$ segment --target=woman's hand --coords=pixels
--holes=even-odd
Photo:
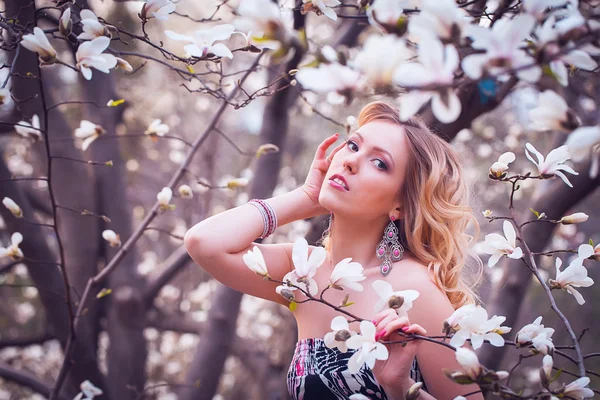
[[[409,388],[411,383],[410,372],[416,352],[422,341],[420,340],[409,340],[404,347],[401,343],[385,344],[389,352],[389,356],[387,360],[377,361],[372,371],[377,381],[387,390],[397,392],[400,385],[403,393]],[[395,341],[406,340],[406,337],[401,335],[396,331],[400,330],[406,333],[412,333],[422,335],[427,335],[426,329],[417,324],[411,324],[407,316],[398,316],[396,310],[392,309],[387,309],[377,314],[372,322],[376,325],[376,340]]]
[[[336,133],[323,141],[317,149],[305,182],[302,187],[304,191],[308,196],[315,206],[320,207],[319,202],[319,194],[333,156],[338,151],[345,145],[345,141],[335,148],[330,155],[326,159],[326,153],[329,147],[338,139],[339,135]],[[326,209],[321,207],[321,214],[329,213]]]

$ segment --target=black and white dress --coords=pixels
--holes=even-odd
[[[351,374],[347,367],[349,359],[356,350],[348,350],[345,354],[336,348],[331,349],[326,346],[322,338],[307,338],[298,341],[292,361],[287,374],[287,384],[290,395],[293,400],[311,400],[316,399],[321,400],[348,399],[352,394],[360,393],[371,399],[387,400],[388,398],[384,390],[377,382],[370,368],[365,363],[357,374]],[[423,382],[422,390],[427,391],[415,358],[410,375],[415,382]]]

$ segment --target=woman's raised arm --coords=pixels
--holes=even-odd
[[[243,255],[256,245],[261,251],[272,278],[281,281],[286,273],[291,271],[291,243],[266,245],[253,243],[263,232],[264,227],[263,218],[258,208],[251,204],[245,204],[210,217],[196,224],[186,232],[184,239],[186,249],[194,261],[201,266],[220,282],[238,291],[286,305],[289,303],[275,292],[276,283],[264,280],[253,272],[244,264]],[[280,226],[296,220],[308,218],[328,212],[318,204],[318,194],[329,165],[325,160],[326,150],[337,140],[337,135],[333,135],[319,146],[306,181],[303,186],[285,194],[265,200],[272,207]],[[333,151],[339,150],[340,146]]]

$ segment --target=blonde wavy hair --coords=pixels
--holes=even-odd
[[[464,178],[463,170],[458,156],[451,145],[432,132],[421,118],[414,117],[402,122],[399,118],[399,110],[392,105],[382,101],[376,101],[368,104],[362,109],[358,117],[358,128],[374,120],[387,120],[402,126],[406,134],[411,159],[408,164],[403,192],[404,218],[395,221],[400,232],[399,239],[402,245],[433,272],[435,283],[447,296],[455,309],[469,303],[474,303],[479,300],[474,288],[482,274],[482,260],[471,250],[471,244],[475,242],[480,234],[480,228],[470,203],[470,188]],[[323,246],[329,251],[330,232],[327,228],[322,242]],[[465,232],[471,223],[474,230],[473,237]]]

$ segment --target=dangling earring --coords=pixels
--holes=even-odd
[[[402,258],[405,249],[399,241],[399,233],[398,229],[394,223],[395,218],[391,216],[391,220],[384,232],[382,241],[377,245],[376,250],[377,258],[384,260],[380,267],[381,273],[383,276],[387,276],[390,272],[392,268],[392,263],[398,261]]]

